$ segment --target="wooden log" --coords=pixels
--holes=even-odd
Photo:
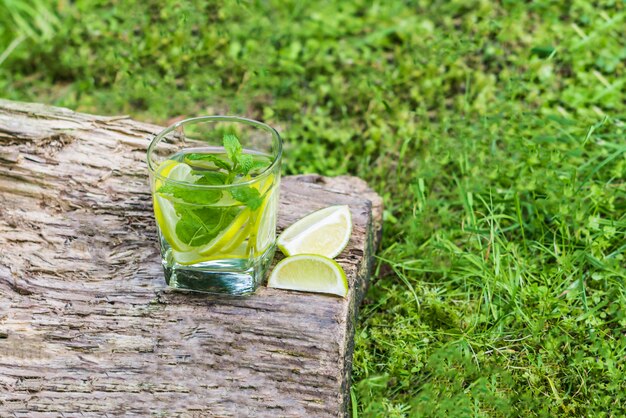
[[[313,210],[334,204],[350,204],[355,231],[346,250],[337,258],[349,277],[350,290],[347,299],[265,288],[248,298],[226,298],[172,291],[166,287],[160,263],[145,162],[147,141],[162,128],[121,117],[106,117],[77,113],[67,109],[0,100],[0,416],[150,415],[185,416],[348,416],[353,330],[357,309],[367,286],[373,251],[379,242],[383,202],[361,179],[350,177],[293,176],[282,179],[279,230]]]

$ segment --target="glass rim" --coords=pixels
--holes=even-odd
[[[283,147],[282,140],[278,131],[269,125],[262,122],[247,118],[238,116],[215,115],[209,116],[202,116],[185,119],[174,123],[155,135],[148,146],[146,154],[147,163],[150,174],[161,181],[192,188],[203,189],[225,189],[250,185],[264,179],[276,166],[279,162],[282,156]],[[158,143],[168,134],[184,124],[191,122],[202,122],[205,121],[210,122],[219,121],[234,122],[247,124],[268,131],[277,142],[277,150],[276,155],[272,157],[272,162],[260,173],[255,177],[248,180],[233,184],[215,185],[204,185],[183,181],[170,179],[159,174],[154,166],[151,156]]]

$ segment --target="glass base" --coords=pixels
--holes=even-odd
[[[226,295],[240,296],[251,295],[264,282],[266,274],[271,263],[275,252],[275,247],[271,246],[264,254],[254,259],[233,259],[215,260],[189,265],[182,265],[175,262],[167,262],[172,257],[164,257],[162,261],[164,269],[166,283],[172,288],[197,292]]]

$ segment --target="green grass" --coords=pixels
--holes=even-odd
[[[14,38],[25,37],[0,65],[0,88],[6,98],[44,102],[104,114],[128,113],[139,119],[163,123],[175,117],[218,113],[243,114],[278,126],[286,141],[285,173],[355,174],[364,178],[385,198],[384,238],[372,284],[360,313],[353,370],[352,410],[361,417],[482,416],[626,416],[626,87],[626,6],[620,1],[430,1],[259,2],[245,1],[226,3],[93,0],[51,2],[59,23],[29,35],[10,15],[7,0],[0,4],[0,51],[6,52]]]

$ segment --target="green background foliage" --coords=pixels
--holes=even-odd
[[[103,114],[129,114],[138,119],[165,124],[175,117],[222,113],[246,115],[277,126],[286,140],[285,173],[355,174],[364,178],[385,198],[384,237],[372,283],[361,311],[356,334],[352,397],[358,416],[623,416],[626,412],[626,181],[626,69],[626,9],[624,1],[438,1],[244,1],[234,2],[127,0],[30,1],[0,0],[0,88],[5,98],[42,102]]]

